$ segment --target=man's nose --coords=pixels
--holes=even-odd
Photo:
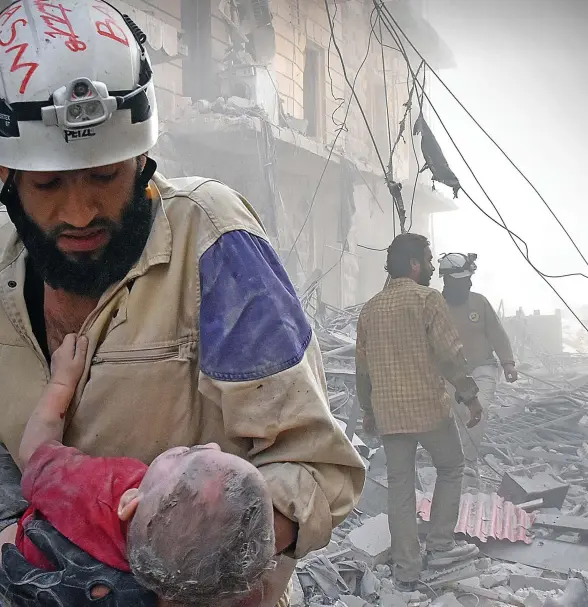
[[[66,185],[63,195],[63,199],[60,205],[59,216],[59,221],[77,228],[85,228],[98,216],[98,210],[97,206],[88,195],[87,189],[80,183],[73,182]]]

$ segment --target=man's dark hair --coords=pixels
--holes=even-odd
[[[431,245],[427,238],[421,235],[410,233],[405,233],[397,236],[390,245],[387,252],[387,263],[385,268],[393,279],[398,278],[410,277],[411,271],[411,260],[414,259],[422,263],[425,261],[424,254],[426,248]]]

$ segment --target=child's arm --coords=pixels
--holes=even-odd
[[[73,396],[84,369],[88,344],[87,337],[78,337],[74,334],[68,334],[61,345],[54,353],[51,362],[51,378],[28,422],[22,437],[19,453],[20,467],[24,471],[32,455],[43,444],[50,441],[62,441],[65,415]]]

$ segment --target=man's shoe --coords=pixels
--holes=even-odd
[[[399,592],[404,593],[411,593],[417,591],[418,581],[405,581],[395,580],[394,585]]]
[[[473,558],[480,552],[477,546],[463,541],[458,542],[454,542],[453,545],[446,549],[442,550],[427,551],[427,567],[442,567],[454,564],[454,563]]]
[[[464,476],[466,477],[475,478],[479,478],[479,472],[476,465],[471,463],[467,465],[466,465],[464,469]]]

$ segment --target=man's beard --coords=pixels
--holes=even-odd
[[[7,211],[36,269],[50,287],[86,297],[99,298],[108,287],[124,278],[142,254],[151,230],[152,216],[152,203],[147,194],[143,181],[138,173],[133,195],[124,209],[120,223],[107,219],[95,219],[86,228],[106,230],[110,235],[110,240],[100,253],[76,254],[75,259],[63,253],[56,245],[57,238],[64,229],[76,230],[70,226],[64,225],[47,234],[25,213],[15,187],[11,188],[5,199]]]
[[[464,282],[450,285],[452,286],[445,285],[443,291],[443,295],[449,305],[458,306],[465,304],[468,300],[471,288],[471,284],[469,280],[465,279],[459,279]]]
[[[417,282],[419,285],[429,287],[431,282],[432,276],[432,274],[428,271],[424,269],[421,269],[421,270],[418,281]]]

